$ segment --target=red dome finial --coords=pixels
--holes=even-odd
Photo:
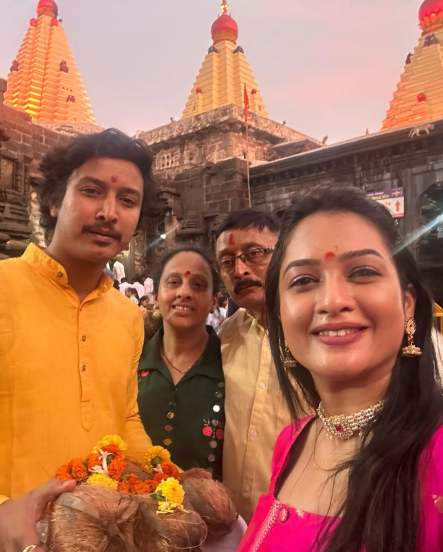
[[[57,17],[58,15],[58,7],[55,1],[53,0],[39,0],[37,8],[37,15],[39,16],[43,14],[49,15],[53,17]]]
[[[226,40],[236,43],[238,38],[238,26],[236,22],[229,14],[229,6],[227,0],[222,0],[221,9],[222,13],[213,24],[211,29],[211,33],[214,44],[221,41]]]
[[[443,26],[443,0],[425,0],[422,4],[419,11],[419,21],[421,28],[425,31],[432,31],[437,29]]]

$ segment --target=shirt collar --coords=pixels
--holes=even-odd
[[[265,335],[267,332],[263,325],[259,322],[257,318],[252,315],[249,311],[243,308],[238,309],[242,311],[243,311],[244,320],[249,322],[251,328],[255,329],[258,333]]]
[[[184,376],[183,379],[196,375],[201,375],[218,380],[223,379],[222,365],[219,338],[211,326],[206,326],[209,336],[205,350],[200,358]],[[163,333],[163,328],[160,328],[149,341],[145,343],[139,367],[139,371],[150,370],[157,370],[167,377],[170,378],[169,370],[161,357],[160,350]]]
[[[57,261],[50,256],[46,251],[35,244],[31,243],[27,247],[22,256],[23,260],[32,266],[35,270],[61,287],[67,288],[70,287],[67,273],[64,267]],[[98,286],[94,292],[101,294],[106,292],[114,286],[111,278],[103,274]]]

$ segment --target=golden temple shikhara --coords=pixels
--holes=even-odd
[[[419,11],[419,22],[422,32],[415,50],[407,55],[404,70],[383,123],[383,130],[405,127],[443,118],[443,0],[425,0],[422,4]]]
[[[73,55],[67,40],[62,23],[58,16],[58,8],[55,0],[39,0],[37,7],[36,16],[30,20],[27,31],[16,58],[12,62],[8,79],[7,91],[5,95],[5,105],[27,112],[35,123],[52,125],[95,125],[95,118]]]
[[[237,22],[231,17],[227,0],[223,0],[221,7],[221,14],[212,25],[211,32],[213,42],[202,64],[189,96],[182,115],[183,118],[191,117],[228,105],[234,105],[243,108],[245,88],[249,101],[249,111],[264,117],[268,115],[263,99],[258,88],[256,80],[242,47],[237,43],[239,31]]]

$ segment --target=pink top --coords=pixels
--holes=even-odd
[[[301,432],[313,418],[308,416],[283,429],[277,440],[274,451],[271,482],[268,494],[261,496],[247,531],[237,552],[294,552],[314,552],[316,539],[323,524],[329,520],[331,529],[338,523],[338,518],[329,518],[316,514],[308,513],[286,505],[275,499],[275,486],[286,465],[292,447]],[[441,552],[443,548],[443,425],[433,435],[426,450],[429,460],[424,467],[422,491],[423,499],[423,523],[418,552]]]

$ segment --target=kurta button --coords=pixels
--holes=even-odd
[[[84,363],[82,366],[82,371],[85,372],[86,370],[86,366]]]
[[[82,342],[85,342],[86,341],[86,337],[84,334],[81,339],[82,339]]]
[[[285,523],[288,520],[289,516],[289,511],[287,508],[283,507],[280,511],[279,515],[279,519],[281,523]]]

